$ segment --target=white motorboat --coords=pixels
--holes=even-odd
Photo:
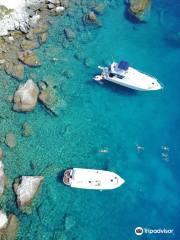
[[[72,168],[74,169],[69,169],[64,172],[64,176],[63,179],[64,184],[68,185],[74,188],[90,189],[99,190],[108,190],[117,188],[121,186],[121,185],[126,181],[113,172],[101,170],[88,169],[78,168]]]
[[[97,67],[103,71],[100,75],[96,75],[94,78],[95,81],[101,81],[106,80],[123,86],[126,87],[137,90],[146,91],[159,90],[163,88],[156,78],[153,77],[139,71],[129,66],[128,62],[124,61],[122,61],[119,63],[114,62],[108,67],[103,67],[99,66]]]

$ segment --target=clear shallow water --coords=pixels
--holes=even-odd
[[[180,110],[178,105],[180,98],[178,90],[180,86],[179,77],[179,63],[180,49],[165,41],[164,36],[172,29],[162,27],[161,14],[165,7],[160,0],[152,7],[150,19],[147,24],[132,24],[124,16],[124,5],[114,0],[112,9],[108,7],[104,15],[100,17],[103,27],[96,29],[82,26],[82,11],[76,5],[69,17],[56,19],[50,33],[49,41],[42,48],[37,51],[43,61],[43,67],[35,69],[27,69],[26,79],[33,76],[37,82],[50,75],[57,86],[59,96],[63,101],[63,107],[59,117],[51,117],[40,104],[34,112],[26,114],[10,113],[10,104],[6,102],[8,120],[1,120],[2,128],[2,135],[11,130],[16,133],[18,143],[15,149],[11,151],[4,146],[6,152],[5,165],[7,174],[9,178],[9,190],[6,194],[7,201],[3,201],[2,205],[9,211],[15,212],[21,221],[21,227],[18,239],[83,239],[93,240],[120,239],[124,240],[135,239],[179,239],[178,218],[180,210],[179,201],[179,154],[178,149],[180,138],[178,130],[180,117]],[[110,84],[98,85],[91,80],[93,75],[97,72],[96,66],[106,64],[112,61],[112,58],[116,60],[127,59],[131,65],[158,78],[165,86],[163,91],[146,93],[133,91]],[[60,172],[69,167],[77,167],[106,169],[117,172],[126,180],[126,184],[117,190],[100,192],[71,189],[63,185],[60,180]],[[32,215],[23,214],[17,210],[14,204],[14,197],[10,190],[10,184],[18,175],[41,174],[45,176],[45,181],[34,203]],[[175,228],[176,236],[150,236],[136,237],[133,230],[137,226],[149,228]],[[33,126],[35,133],[31,138],[22,138],[20,134],[21,126],[24,121],[29,121]],[[76,31],[76,39],[72,42],[65,42],[63,34],[64,26],[69,26]],[[167,145],[169,149],[169,161],[165,161],[162,157],[161,145]],[[17,83],[9,78],[8,95],[12,94]],[[137,143],[144,146],[144,151],[139,154],[136,148]],[[173,11],[169,18],[174,21],[174,27],[178,22],[178,17],[174,18]],[[108,153],[100,153],[100,149],[108,149]],[[62,41],[67,45],[67,49],[62,48]],[[78,54],[82,59],[78,60],[74,56]],[[90,67],[85,66],[84,61],[89,62]],[[53,61],[54,57],[59,60]]]

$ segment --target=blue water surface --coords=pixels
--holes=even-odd
[[[42,67],[35,69],[26,69],[26,78],[32,78],[37,82],[48,77],[56,87],[62,104],[59,116],[55,117],[50,115],[40,103],[33,112],[27,114],[13,113],[13,121],[9,121],[8,129],[13,130],[17,135],[17,147],[13,150],[6,149],[5,167],[11,182],[20,175],[42,175],[46,177],[33,205],[31,214],[25,214],[16,208],[14,202],[14,195],[8,192],[4,206],[8,211],[16,213],[21,222],[19,234],[17,239],[48,239],[109,240],[133,240],[138,239],[147,240],[180,239],[178,215],[180,217],[179,194],[179,148],[180,136],[179,132],[180,114],[179,101],[180,77],[180,48],[175,44],[171,42],[171,38],[166,39],[166,35],[179,31],[179,16],[175,8],[176,3],[168,5],[168,1],[158,0],[153,1],[148,22],[140,24],[131,22],[126,18],[124,1],[108,1],[104,15],[98,16],[102,27],[85,26],[82,20],[84,15],[90,8],[90,4],[83,0],[81,8],[75,3],[65,16],[52,19],[52,26],[49,32],[48,42],[36,51],[43,62]],[[129,61],[130,65],[144,72],[157,77],[164,86],[163,91],[147,92],[137,92],[109,83],[100,85],[92,81],[92,77],[98,72],[97,66],[109,64],[114,60],[118,61],[123,59]],[[125,184],[117,190],[103,192],[74,189],[64,186],[61,179],[62,171],[71,167],[76,167],[102,169],[114,171],[126,180]],[[161,228],[174,229],[174,235],[154,235],[144,234],[140,237],[135,235],[134,230],[137,226],[155,229]],[[20,136],[21,125],[25,121],[31,122],[35,132],[32,137],[24,138]],[[64,27],[70,27],[76,34],[76,38],[72,41],[65,40]],[[138,151],[138,146],[142,146],[144,150]],[[163,146],[167,146],[169,150],[164,150]],[[16,87],[13,83],[11,92]]]

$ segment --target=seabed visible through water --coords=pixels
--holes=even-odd
[[[179,128],[180,112],[179,104],[180,100],[179,90],[180,84],[179,78],[180,72],[179,64],[180,48],[165,37],[173,31],[179,31],[179,21],[180,17],[175,8],[175,2],[169,5],[166,1],[154,0],[148,22],[143,24],[136,24],[129,22],[124,13],[125,7],[122,1],[113,0],[103,15],[98,17],[102,24],[100,28],[83,25],[82,16],[86,10],[75,4],[66,16],[53,19],[52,27],[49,31],[49,41],[36,51],[44,63],[41,68],[27,68],[24,81],[32,77],[36,82],[48,77],[55,85],[62,103],[59,116],[55,117],[46,112],[40,103],[33,112],[26,114],[12,112],[10,102],[3,100],[13,94],[19,83],[0,72],[1,83],[0,88],[0,124],[1,128],[0,137],[1,143],[6,133],[15,132],[17,139],[17,145],[12,151],[2,144],[5,154],[4,162],[8,183],[1,205],[4,209],[17,215],[21,222],[20,230],[17,239],[59,239],[97,240],[172,239],[178,240],[180,235],[178,217],[180,212],[179,199],[179,153],[178,149],[180,140]],[[108,83],[100,85],[92,81],[92,77],[97,73],[97,66],[110,63],[113,59],[118,60],[128,60],[132,66],[157,77],[165,86],[163,91],[151,92],[136,92]],[[115,171],[127,181],[122,187],[113,191],[89,191],[69,188],[62,183],[61,174],[64,170],[71,167],[93,168]],[[33,204],[31,213],[25,214],[16,208],[15,197],[12,192],[11,185],[15,178],[22,175],[45,175],[45,180]],[[138,238],[134,233],[134,229],[138,226],[155,229],[161,228],[174,229],[175,235],[144,235]],[[21,126],[26,121],[30,122],[34,130],[34,134],[28,138],[21,137]],[[77,37],[72,41],[66,41],[63,32],[64,27],[71,27]],[[87,3],[82,0],[82,5]]]

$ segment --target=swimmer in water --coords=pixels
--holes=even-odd
[[[110,151],[107,149],[100,149],[99,152],[102,153],[108,153]]]
[[[162,152],[161,155],[164,161],[169,161],[169,157],[168,153]]]
[[[138,144],[136,144],[136,148],[138,153],[145,151],[144,150],[144,146],[142,146]]]
[[[165,151],[169,151],[169,147],[168,147],[164,145],[163,146],[162,144],[161,149]]]

